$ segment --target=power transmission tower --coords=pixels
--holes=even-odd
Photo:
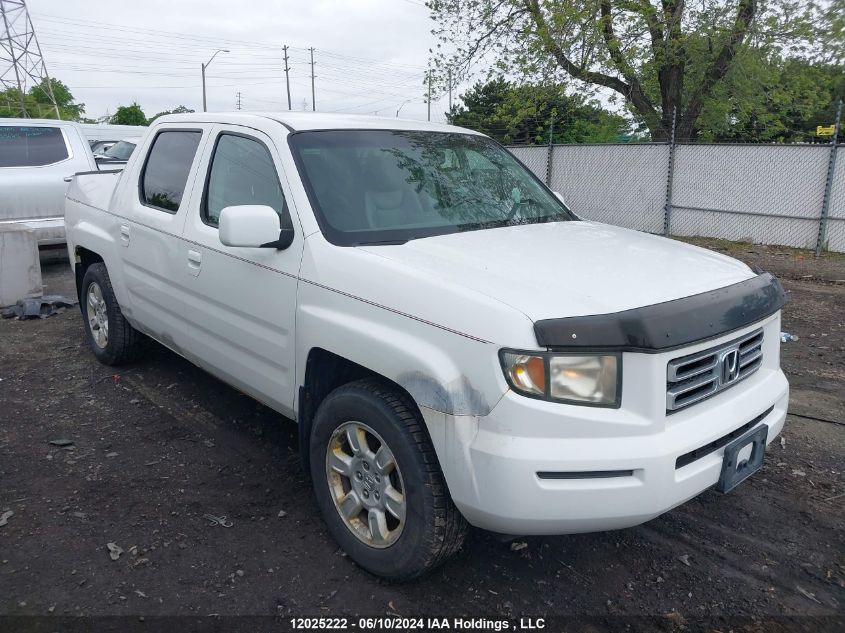
[[[236,106],[237,110],[241,110],[241,104],[242,106],[241,99],[241,93],[239,90],[237,93]]]
[[[11,88],[18,89],[20,104],[20,116],[29,118],[30,114],[26,109],[25,95],[31,87],[42,84],[57,117],[61,118],[43,56],[35,34],[34,28],[24,0],[0,0],[0,15],[2,16],[0,36],[0,89],[7,90]]]
[[[286,82],[287,93],[288,109],[292,111],[290,88],[289,75],[288,52],[288,45],[283,46],[284,55]]]
[[[311,77],[312,99],[312,111],[316,111],[315,98],[315,85],[314,62],[314,47],[310,47],[311,71]]]

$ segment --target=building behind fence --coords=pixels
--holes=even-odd
[[[654,233],[678,236],[698,236],[823,251],[845,252],[845,146],[834,136],[830,144],[804,145],[768,144],[700,144],[672,143],[532,146],[508,147],[511,152],[554,190],[560,192],[574,211],[583,218]]]

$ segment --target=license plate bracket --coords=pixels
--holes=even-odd
[[[729,492],[761,468],[763,463],[768,433],[768,425],[762,424],[727,445],[725,449],[720,477],[715,490],[724,493]],[[747,445],[752,444],[751,453],[747,460],[739,461],[739,454]]]

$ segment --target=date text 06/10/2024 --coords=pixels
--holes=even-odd
[[[297,617],[289,619],[293,630],[352,630],[373,631],[396,630],[402,631],[417,630],[423,631],[438,630],[481,631],[535,631],[545,629],[545,618],[531,618],[523,617],[516,620],[507,619],[428,617],[424,618],[402,617],[366,617],[355,619],[340,617],[316,618]]]

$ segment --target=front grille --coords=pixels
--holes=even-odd
[[[763,329],[760,329],[741,338],[705,351],[675,359],[669,362],[667,368],[667,388],[666,407],[667,413],[675,412],[711,396],[729,387],[746,378],[757,370],[762,364]]]

